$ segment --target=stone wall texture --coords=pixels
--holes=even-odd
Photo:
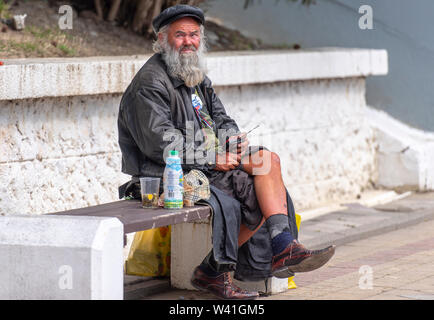
[[[129,178],[120,173],[120,155],[117,139],[117,127],[116,123],[118,104],[120,100],[120,95],[90,96],[30,99],[7,101],[0,101],[0,135],[3,143],[0,155],[0,214],[41,214],[88,206],[117,200],[117,186]]]
[[[249,137],[251,144],[261,144],[280,155],[284,180],[297,208],[302,209],[317,206],[324,203],[354,197],[369,186],[376,176],[375,153],[375,141],[372,130],[364,117],[364,78],[337,79],[284,82],[268,84],[226,87],[217,87],[216,90],[227,111],[237,122],[242,130],[248,130],[257,124],[261,125]],[[0,101],[0,134],[2,145],[0,156],[0,214],[42,214],[93,205],[117,200],[117,187],[130,178],[120,172],[121,157],[117,141],[117,114],[121,94]]]
[[[380,50],[323,50],[299,52],[250,53],[245,55],[214,54],[210,58],[210,78],[215,80],[215,88],[229,115],[237,121],[241,130],[247,131],[257,124],[261,126],[248,136],[251,144],[261,144],[280,155],[283,178],[298,210],[310,208],[330,202],[354,198],[363,190],[371,187],[377,178],[376,145],[374,133],[365,116],[365,76],[387,73],[387,54]],[[24,214],[28,215],[48,213],[89,206],[118,200],[118,186],[130,179],[121,172],[121,156],[117,140],[117,114],[122,93],[140,67],[148,57],[137,59],[133,57],[122,59],[113,57],[104,59],[65,60],[7,61],[0,71],[0,211],[0,215]],[[239,75],[233,79],[228,72]],[[109,86],[103,74],[110,78]],[[100,70],[93,77],[93,70]]]
[[[282,82],[273,84],[218,88],[219,95],[226,107],[228,113],[238,122],[240,127],[246,131],[258,124],[260,125],[249,138],[250,144],[260,144],[277,153],[280,158],[284,181],[292,197],[297,210],[314,207],[330,202],[354,198],[364,190],[372,187],[377,177],[376,156],[376,141],[374,133],[365,117],[365,78],[346,78],[319,80]]]

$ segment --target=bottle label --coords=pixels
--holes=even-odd
[[[165,184],[164,208],[183,208],[183,174],[181,166],[179,164],[171,164],[166,167],[164,186]],[[173,168],[177,165],[177,168]]]

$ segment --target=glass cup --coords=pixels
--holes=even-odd
[[[160,178],[148,177],[141,177],[140,180],[141,189],[142,207],[145,208],[157,208],[158,206],[159,192],[160,182]]]

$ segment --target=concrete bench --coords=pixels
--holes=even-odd
[[[30,215],[0,216],[0,300],[64,299],[68,300],[79,299],[123,299],[123,225],[118,219],[105,217],[81,216]]]
[[[125,234],[170,225],[175,225],[181,223],[191,222],[205,219],[210,217],[211,211],[209,207],[204,205],[196,205],[192,207],[185,207],[181,209],[147,208],[142,208],[140,201],[134,200],[122,200],[114,202],[88,207],[53,213],[54,215],[83,216],[109,217],[118,218],[123,225]]]
[[[171,238],[171,268],[170,283],[173,288],[196,290],[191,286],[189,276],[186,275],[192,274],[194,267],[198,265],[206,254],[211,250],[211,225],[210,223],[211,211],[210,207],[203,205],[196,205],[192,207],[186,207],[179,209],[150,208],[148,209],[142,208],[140,201],[134,200],[123,200],[95,206],[54,213],[55,215],[111,217],[116,218],[123,224],[124,230],[124,245],[126,245],[126,234],[169,225],[172,225]]]
[[[170,283],[172,287],[181,289],[196,290],[190,283],[190,276],[195,268],[212,248],[212,243],[211,208],[205,205],[196,205],[193,207],[185,207],[182,209],[166,209],[162,208],[148,209],[142,208],[140,202],[136,200],[124,200],[116,202],[85,208],[55,213],[57,215],[93,216],[116,217],[123,223],[125,234],[170,225],[172,226],[171,237],[171,254]],[[253,290],[257,290],[269,293],[276,293],[286,291],[288,287],[288,283],[287,279],[278,279],[273,277],[268,280],[266,285],[264,281],[254,282],[236,282],[241,286]],[[124,245],[126,244],[126,237],[124,234]]]
[[[195,290],[190,283],[190,277],[194,269],[211,249],[212,243],[211,209],[205,205],[197,205],[180,209],[145,209],[141,207],[141,202],[136,200],[122,200],[106,204],[36,216],[12,216],[0,217],[0,230],[4,230],[0,235],[0,256],[8,258],[1,260],[0,286],[9,288],[0,293],[0,298],[7,299],[123,299],[123,267],[124,259],[123,248],[126,244],[126,234],[168,225],[172,225],[171,242],[171,268],[170,283],[173,288]],[[287,289],[287,280],[273,278],[268,281],[267,292],[272,293],[282,292]],[[264,281],[257,283],[239,283],[244,287],[265,291]]]

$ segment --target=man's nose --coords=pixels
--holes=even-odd
[[[192,43],[192,38],[188,36],[187,35],[184,39],[184,45],[187,46],[192,45],[193,41]]]

